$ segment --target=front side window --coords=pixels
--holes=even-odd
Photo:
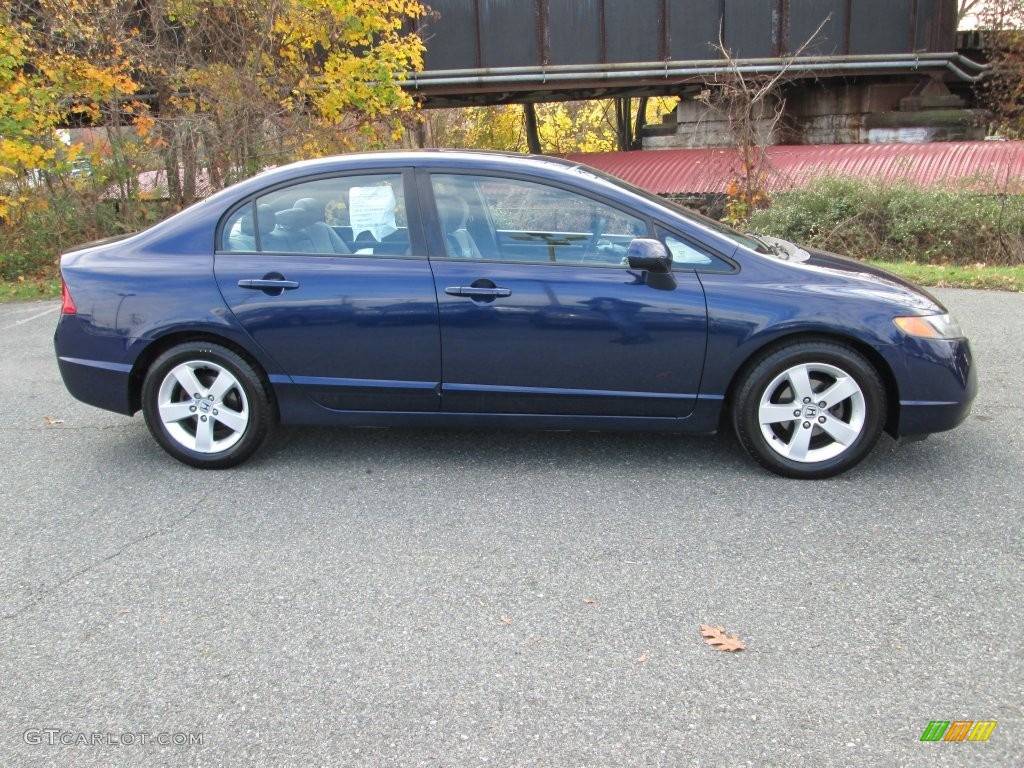
[[[601,179],[634,194],[671,210],[692,222],[749,249],[762,253],[769,253],[768,249],[754,238],[741,233],[723,223],[684,206],[668,198],[662,197],[602,171],[593,168],[578,166],[573,169],[585,176]]]
[[[703,251],[683,239],[670,234],[665,234],[663,240],[672,256],[673,265],[682,267],[705,266],[712,264],[712,259]]]
[[[375,174],[319,179],[282,188],[257,198],[230,215],[222,229],[221,249],[228,251],[321,254],[405,255],[410,247],[402,176],[398,174]]]
[[[623,265],[627,247],[633,238],[647,236],[649,229],[646,221],[609,205],[574,192],[539,183],[509,178],[435,173],[431,178],[447,258],[480,258],[505,261],[598,265]]]
[[[734,268],[722,259],[714,255],[701,245],[672,233],[659,226],[657,230],[658,237],[662,240],[672,257],[673,268],[679,270],[689,270],[696,269],[731,272]]]

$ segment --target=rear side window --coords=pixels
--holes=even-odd
[[[222,229],[220,250],[235,252],[261,252],[313,254],[405,255],[410,248],[403,179],[402,174],[374,174],[320,179],[277,189],[240,208],[229,216]]]

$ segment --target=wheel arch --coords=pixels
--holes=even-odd
[[[273,409],[274,420],[279,420],[279,407],[274,389],[270,384],[265,366],[241,345],[223,336],[212,332],[194,331],[179,331],[160,336],[145,347],[134,362],[129,378],[129,405],[132,415],[142,409],[142,388],[147,372],[155,360],[166,351],[179,344],[192,342],[216,344],[233,352],[247,362],[259,375]]]
[[[766,340],[750,353],[741,365],[733,372],[728,385],[720,418],[720,430],[727,431],[735,401],[735,392],[748,373],[763,359],[781,348],[799,343],[812,342],[825,342],[847,346],[865,357],[874,368],[881,379],[885,389],[887,405],[884,426],[884,431],[895,438],[899,423],[899,390],[895,375],[886,359],[874,348],[854,338],[838,333],[802,331]]]

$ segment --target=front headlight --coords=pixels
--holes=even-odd
[[[948,340],[964,338],[964,334],[958,323],[948,314],[935,315],[898,317],[893,320],[897,327],[909,336],[932,339],[943,339]]]

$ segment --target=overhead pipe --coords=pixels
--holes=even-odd
[[[435,86],[482,86],[502,84],[542,85],[550,83],[585,80],[601,82],[631,79],[648,79],[659,74],[662,79],[685,79],[738,71],[744,74],[773,74],[786,71],[814,74],[821,73],[839,73],[871,71],[905,71],[906,67],[896,62],[877,61],[849,63],[831,65],[827,64],[796,66],[763,65],[759,66],[724,66],[713,68],[667,68],[656,73],[638,70],[594,72],[556,73],[548,72],[529,75],[501,75],[466,77],[442,77],[420,78],[410,74],[403,85],[417,89]],[[973,75],[963,71],[953,61],[916,61],[912,69],[946,69],[965,82],[977,83],[984,78],[985,72]]]
[[[483,86],[501,84],[543,85],[549,82],[563,82],[575,80],[609,81],[660,76],[665,79],[691,78],[736,71],[746,74],[774,74],[789,70],[805,73],[827,72],[832,73],[857,72],[869,70],[901,70],[910,65],[912,69],[946,69],[965,82],[979,82],[985,75],[990,65],[981,64],[959,54],[924,53],[920,54],[892,54],[882,58],[861,56],[827,56],[805,57],[784,61],[769,58],[737,60],[731,63],[720,59],[689,62],[654,62],[516,67],[480,69],[443,70],[435,72],[409,73],[403,84],[416,89],[433,86]],[[979,74],[973,75],[964,71],[961,66],[973,69]]]
[[[673,60],[626,63],[602,63],[559,65],[538,65],[490,68],[453,69],[417,72],[412,75],[426,79],[436,74],[447,76],[512,75],[516,74],[572,72],[631,70],[663,70],[667,68],[692,67],[720,67],[728,63],[724,58],[701,60]],[[989,65],[976,62],[955,52],[943,53],[923,53],[891,53],[882,57],[867,55],[824,55],[795,57],[787,60],[776,57],[747,58],[734,60],[737,65],[778,65],[782,63],[850,63],[879,61],[910,62],[956,59],[967,66],[978,69],[987,69]]]

